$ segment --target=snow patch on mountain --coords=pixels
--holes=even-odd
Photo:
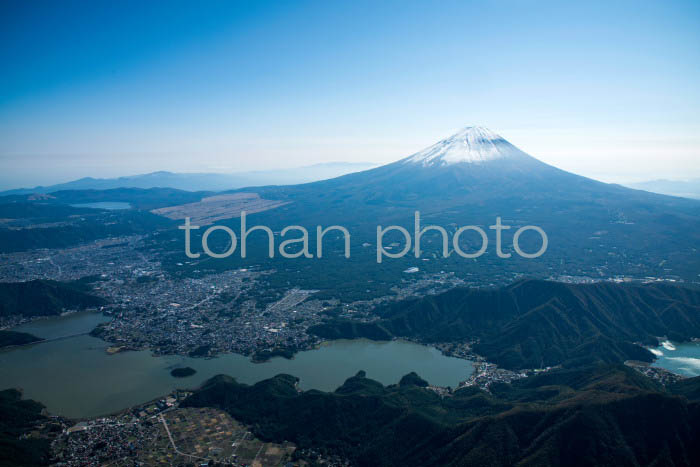
[[[438,166],[462,163],[480,164],[494,160],[517,157],[528,156],[499,135],[486,128],[477,126],[471,126],[463,129],[451,136],[405,159],[404,163],[420,164],[426,166]]]

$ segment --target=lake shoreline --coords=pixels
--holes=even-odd
[[[0,370],[4,374],[4,386],[23,388],[26,397],[40,401],[45,404],[49,413],[72,419],[82,419],[120,412],[178,389],[199,387],[205,381],[218,374],[230,375],[241,383],[250,384],[284,373],[300,377],[300,388],[333,391],[347,379],[361,370],[366,371],[369,377],[386,385],[397,383],[402,376],[414,371],[435,386],[456,387],[474,372],[474,362],[462,358],[448,357],[435,347],[398,339],[380,342],[361,339],[322,342],[313,349],[296,352],[291,360],[277,355],[262,363],[255,363],[250,356],[229,353],[207,358],[196,358],[179,355],[154,355],[148,350],[126,350],[110,354],[106,352],[113,345],[87,333],[110,318],[99,313],[80,313],[65,317],[31,322],[21,327],[22,331],[31,331],[34,335],[50,338],[79,333],[77,337],[56,340],[0,352]],[[173,378],[169,371],[179,367],[192,367],[197,373],[184,379]]]

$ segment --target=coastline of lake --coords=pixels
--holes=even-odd
[[[292,360],[276,356],[263,363],[254,363],[248,357],[237,354],[226,354],[207,359],[175,355],[153,356],[149,350],[120,352],[111,355],[107,353],[108,343],[98,338],[85,334],[109,318],[97,313],[76,313],[67,316],[33,321],[13,329],[49,339],[70,335],[76,336],[0,351],[0,371],[3,375],[3,387],[20,387],[25,397],[41,401],[51,413],[74,418],[87,418],[116,412],[158,397],[178,388],[183,389],[193,388],[217,374],[228,374],[243,383],[251,384],[281,373],[291,374],[300,378],[300,388],[332,391],[360,370],[366,371],[367,376],[386,384],[397,383],[402,376],[413,370],[433,385],[455,387],[473,373],[472,361],[443,355],[437,348],[405,341],[338,340],[324,343],[316,349],[297,353]],[[171,377],[170,370],[179,367],[192,367],[197,373],[183,380]]]
[[[81,203],[73,204],[69,205],[73,207],[84,208],[100,209],[113,210],[120,210],[131,209],[131,204],[127,202],[109,201],[105,201],[101,202]]]
[[[655,367],[659,367],[680,375],[688,377],[700,376],[700,342],[695,341],[680,343],[676,342],[664,341],[657,349],[650,349],[657,357],[656,361],[651,365]]]

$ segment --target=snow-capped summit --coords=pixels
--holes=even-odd
[[[481,164],[493,160],[529,156],[511,144],[499,135],[486,128],[477,126],[470,126],[464,128],[455,134],[403,160],[406,163],[421,164],[427,166],[438,166],[461,163]]]

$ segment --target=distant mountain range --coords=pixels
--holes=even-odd
[[[700,179],[686,180],[668,180],[660,179],[658,180],[646,181],[642,182],[626,184],[629,187],[656,193],[689,198],[700,199]]]
[[[518,275],[542,278],[563,275],[608,278],[618,276],[657,277],[698,282],[700,231],[700,200],[667,196],[605,183],[563,171],[526,154],[499,135],[483,127],[467,127],[420,152],[386,165],[311,183],[237,188],[220,194],[253,194],[255,198],[274,203],[275,209],[253,214],[255,221],[277,231],[294,224],[308,228],[312,246],[317,225],[343,225],[353,234],[351,261],[331,252],[312,264],[267,259],[267,245],[256,236],[251,240],[248,261],[241,261],[238,255],[206,264],[208,268],[221,270],[263,263],[279,272],[268,280],[332,292],[340,296],[358,297],[363,293],[386,295],[410,267],[424,273],[453,272],[461,277],[476,276],[482,284],[511,282]],[[454,254],[451,241],[448,258],[442,258],[441,242],[436,241],[437,232],[427,233],[422,244],[423,256],[418,260],[411,254],[376,268],[376,226],[400,225],[413,232],[415,211],[420,211],[422,225],[439,225],[452,237],[460,226],[479,225],[489,236],[486,254],[473,261]],[[117,218],[139,220],[129,230],[138,225],[156,225],[155,219],[142,219],[143,210],[194,203],[213,195],[213,191],[192,192],[168,188],[122,188],[54,191],[44,199],[39,195],[4,196],[0,203],[71,204],[120,201],[130,203],[132,213],[110,214],[112,226]],[[531,261],[517,256],[512,244],[513,232],[526,225],[537,225],[546,232],[550,241],[545,255]],[[41,244],[42,239],[52,237],[49,228],[18,231],[0,231],[12,237],[12,252]],[[163,265],[175,268],[181,249],[181,231],[173,228],[157,238],[164,252],[177,248]],[[510,229],[503,232],[502,250],[511,257],[504,259],[496,256],[494,224],[498,216]],[[521,251],[536,252],[541,244],[539,236],[530,232],[520,238]],[[240,209],[217,215],[217,224],[226,224],[238,232]],[[480,236],[467,232],[462,237],[461,249],[466,252],[480,250]],[[103,227],[89,229],[91,239],[107,233]],[[198,206],[202,217],[215,203],[204,203]],[[216,239],[210,239],[212,247],[226,248]],[[37,241],[18,241],[31,234]],[[201,269],[196,260],[186,267]],[[7,205],[5,210],[15,212],[19,207]],[[201,232],[194,234],[193,241],[199,243]],[[388,243],[404,241],[387,237]],[[301,266],[308,272],[299,274]]]
[[[20,194],[41,193],[49,193],[65,190],[102,190],[120,188],[151,188],[164,187],[192,191],[220,191],[250,186],[273,185],[286,185],[304,183],[331,178],[354,172],[368,169],[377,165],[370,163],[331,162],[290,169],[269,170],[234,173],[229,174],[221,173],[176,173],[164,171],[116,178],[96,178],[88,177],[60,184],[8,190],[0,192],[0,196]]]
[[[427,261],[403,265],[429,271],[452,270],[484,276],[489,270],[505,275],[511,271],[547,277],[552,273],[606,277],[621,275],[676,277],[697,280],[700,263],[696,248],[700,243],[700,201],[667,196],[600,182],[561,170],[526,154],[499,135],[483,127],[468,127],[424,150],[393,163],[327,180],[300,185],[240,189],[235,192],[256,192],[261,198],[288,203],[276,209],[256,214],[256,220],[276,230],[292,225],[343,225],[352,230],[356,243],[376,244],[376,225],[402,225],[412,232],[414,227],[414,211],[420,211],[423,225],[442,225],[452,235],[460,225],[479,225],[490,235],[488,252],[473,264],[455,254],[434,262],[430,253],[437,253],[439,245],[432,231],[432,246],[426,239]],[[537,225],[549,235],[549,247],[546,254],[537,260],[521,261],[514,253],[506,261],[495,257],[493,231],[487,227],[495,223],[497,216],[512,228],[506,233],[509,250],[513,232],[524,225]],[[465,236],[464,251],[479,250],[478,235]],[[539,237],[532,234],[524,251],[534,252],[540,247]]]
[[[551,207],[557,212],[587,207],[608,211],[611,216],[628,206],[644,203],[650,208],[662,208],[670,210],[688,207],[700,208],[697,202],[679,200],[601,182],[567,172],[542,162],[522,151],[497,134],[483,127],[466,127],[457,133],[417,153],[393,163],[331,179],[301,185],[255,188],[256,192],[277,198],[282,197],[320,205],[333,204],[334,210],[360,207],[397,210],[402,207],[424,209],[431,212],[445,211],[459,206],[468,207],[488,206],[495,214],[502,205],[510,212],[536,209],[552,215]],[[523,213],[518,218],[526,218]]]

